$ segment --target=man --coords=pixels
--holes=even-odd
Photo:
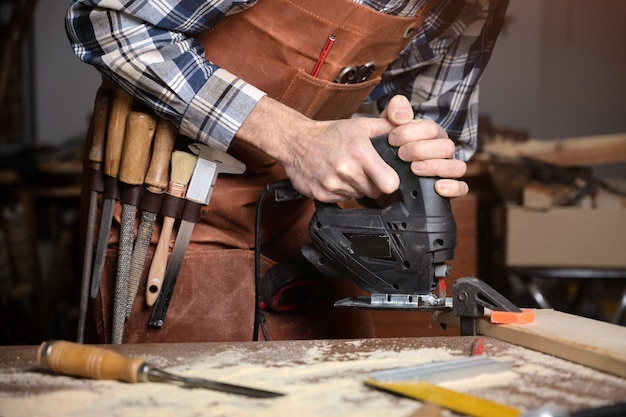
[[[365,196],[374,198],[394,192],[400,183],[397,174],[377,155],[369,139],[385,134],[417,176],[439,176],[435,191],[446,197],[461,196],[468,191],[466,183],[459,181],[476,146],[478,83],[504,18],[507,0],[398,0],[394,1],[354,0],[219,0],[206,2],[161,0],[147,2],[74,0],[67,14],[67,31],[76,55],[178,126],[181,134],[232,154],[248,166],[245,175],[221,177],[189,247],[165,327],[147,330],[145,306],[132,320],[144,323],[131,327],[128,341],[245,339],[250,332],[251,263],[255,201],[267,183],[288,177],[294,188],[307,197],[326,202],[338,202]],[[309,240],[305,229],[312,212],[311,201],[269,204],[264,210],[269,218],[262,231],[263,270],[298,257],[300,247]],[[350,319],[318,319],[310,312],[297,316],[268,313],[268,327],[279,337],[349,337],[367,334],[367,327]],[[350,118],[365,100],[378,102],[380,118]],[[100,311],[105,339],[109,307],[101,300]],[[326,44],[331,46],[323,63],[320,53]],[[321,63],[319,73],[310,74],[317,63]],[[236,312],[243,299],[246,307]]]

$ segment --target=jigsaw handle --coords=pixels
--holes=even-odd
[[[399,190],[402,196],[404,204],[411,213],[420,213],[427,217],[433,216],[440,217],[452,216],[449,199],[441,196],[435,191],[435,183],[438,178],[434,177],[418,177],[411,170],[410,166],[411,164],[400,159],[398,155],[398,148],[389,145],[387,135],[376,138],[372,140],[373,146],[386,163],[390,165],[396,171],[400,178],[400,185]]]

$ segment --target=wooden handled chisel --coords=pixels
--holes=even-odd
[[[183,206],[184,200],[181,199],[186,195],[187,186],[196,164],[197,158],[195,155],[182,151],[176,151],[172,154],[171,169],[171,177],[168,187],[167,194],[177,199],[169,199],[164,210],[164,216],[160,234],[150,268],[148,273],[146,289],[146,305],[153,306],[160,292],[164,277],[168,258],[170,241],[175,219],[180,216]]]
[[[77,335],[77,340],[80,344],[84,341],[89,294],[90,290],[94,243],[97,212],[98,194],[103,191],[103,177],[102,166],[109,111],[112,99],[113,89],[103,84],[97,91],[95,100],[92,120],[89,135],[91,139],[91,146],[88,154],[89,164],[89,194],[88,211],[84,246],[81,288]]]
[[[143,185],[151,155],[152,141],[156,126],[156,117],[140,112],[132,112],[128,116],[119,174],[119,179],[122,185],[122,193],[121,197],[122,207],[115,286],[113,316],[112,342],[116,344],[122,343],[123,333],[126,316],[131,261],[134,243],[135,223],[137,208],[140,201]]]
[[[244,164],[225,152],[198,143],[190,145],[190,149],[199,156],[187,190],[185,208],[188,213],[188,218],[200,218],[200,206],[208,204],[219,173],[242,174],[245,170]],[[196,222],[188,219],[183,215],[169,261],[166,268],[162,289],[157,299],[149,321],[150,326],[161,328],[164,323],[165,317],[171,300],[178,275]]]
[[[132,109],[133,97],[119,88],[115,91],[113,102],[111,106],[105,150],[104,163],[105,184],[104,191],[104,200],[101,214],[98,238],[92,274],[91,287],[91,297],[96,298],[98,294],[107,251],[115,200],[119,198],[120,193],[117,176],[118,176],[126,126],[126,120]]]
[[[190,388],[204,388],[228,393],[260,398],[272,398],[284,395],[280,393],[201,378],[179,376],[156,368],[146,362],[141,358],[132,358],[124,356],[110,349],[64,341],[56,341],[52,340],[43,342],[39,347],[37,353],[37,362],[44,368],[62,374],[95,379],[114,380],[131,383],[144,382],[171,382]]]
[[[151,162],[144,182],[146,187],[144,191],[140,205],[142,214],[132,255],[131,262],[126,311],[126,319],[130,317],[141,279],[143,273],[148,250],[159,210],[160,210],[164,194],[168,186],[170,162],[177,134],[177,127],[166,119],[160,118],[157,124],[154,140]]]

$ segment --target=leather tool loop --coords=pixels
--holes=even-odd
[[[100,193],[104,191],[105,184],[104,175],[101,169],[97,169],[92,167],[89,170],[89,181],[88,185],[90,190]]]
[[[185,203],[185,199],[183,198],[176,197],[166,194],[163,198],[162,204],[160,212],[165,216],[167,216],[175,218],[180,219]]]
[[[164,197],[166,193],[156,193],[152,192],[148,189],[145,189],[142,195],[141,200],[139,206],[142,210],[154,213],[160,212]]]
[[[195,223],[200,222],[201,218],[201,209],[203,205],[186,199],[182,215],[182,219],[188,221]]]
[[[104,188],[103,192],[105,198],[119,199],[120,197],[121,191],[120,187],[119,182],[117,178],[109,176],[105,176],[104,181]]]
[[[124,204],[135,206],[138,206],[141,200],[144,187],[141,184],[137,185],[128,184],[124,184],[122,188],[121,201]]]

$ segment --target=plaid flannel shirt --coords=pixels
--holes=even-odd
[[[202,44],[191,36],[208,30],[226,16],[254,6],[255,0],[213,0],[202,2],[195,0],[73,0],[66,15],[66,30],[75,54],[151,106],[158,114],[175,122],[183,134],[191,138],[222,149],[228,147],[236,132],[264,93],[206,59]],[[429,14],[415,38],[384,73],[382,81],[369,97],[382,109],[393,95],[402,94],[409,98],[418,118],[428,118],[439,123],[457,143],[457,158],[468,160],[476,149],[478,112],[478,82],[492,51],[504,17],[508,0],[442,0]],[[412,15],[426,0],[353,0],[381,12],[404,16]]]

